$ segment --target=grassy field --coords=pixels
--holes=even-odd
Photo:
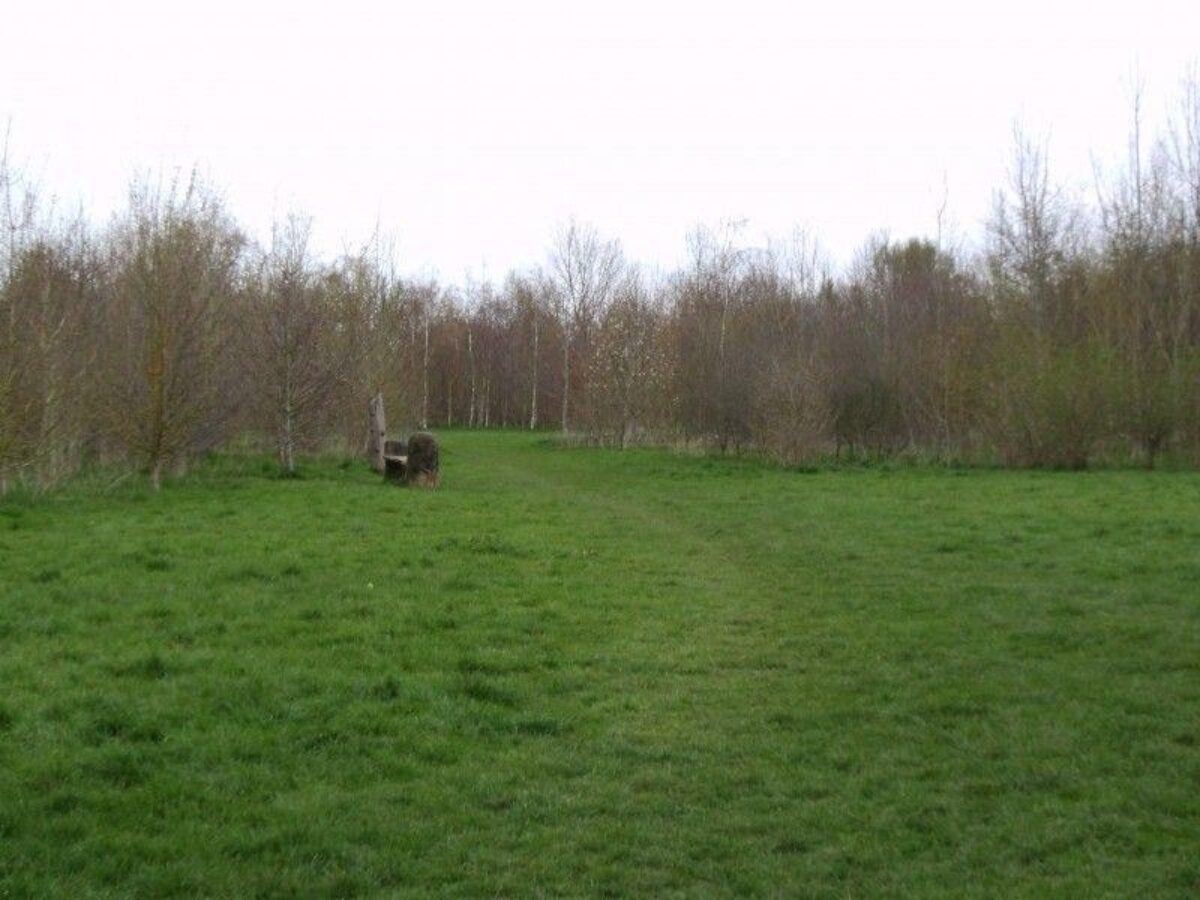
[[[809,473],[659,452],[563,449],[526,434],[445,434],[443,490],[425,493],[387,487],[360,465],[310,464],[301,480],[278,480],[267,461],[219,457],[156,496],[133,484],[0,503],[0,897],[669,896],[1195,896],[1200,890],[1200,476],[1178,472],[1033,473],[870,468]]]

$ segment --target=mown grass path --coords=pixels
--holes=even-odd
[[[1195,896],[1200,884],[1200,480],[1190,473],[1045,473],[867,469],[800,473],[732,460],[558,448],[530,435],[453,433],[443,436],[444,489],[427,493],[388,488],[358,466],[312,464],[301,481],[276,480],[268,463],[221,457],[156,497],[132,485],[0,504],[0,897],[704,895],[791,896]]]

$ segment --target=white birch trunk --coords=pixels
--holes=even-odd
[[[468,328],[467,336],[468,338],[468,352],[470,372],[470,398],[468,420],[468,427],[475,427],[476,423],[476,377],[475,360],[473,350],[473,341],[471,329]]]

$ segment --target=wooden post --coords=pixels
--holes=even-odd
[[[378,393],[369,401],[369,425],[368,452],[370,464],[375,471],[381,473],[385,472],[385,461],[384,457],[386,426],[384,412],[384,406],[382,393]]]

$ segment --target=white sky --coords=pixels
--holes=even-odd
[[[5,3],[0,19],[0,119],[11,119],[13,155],[67,206],[81,203],[99,220],[121,203],[134,171],[198,167],[223,191],[235,216],[258,237],[267,234],[272,216],[298,207],[315,217],[316,245],[326,256],[367,239],[377,223],[395,236],[401,270],[435,272],[452,281],[542,261],[555,225],[572,214],[621,239],[630,257],[672,266],[692,225],[732,217],[746,219],[749,240],[807,225],[840,262],[873,230],[886,229],[895,237],[933,233],[946,182],[949,222],[967,236],[977,235],[1008,159],[1013,121],[1051,137],[1051,164],[1058,177],[1088,189],[1094,152],[1108,162],[1124,151],[1131,83],[1139,72],[1149,126],[1161,119],[1183,76],[1200,54],[1200,2],[1036,3],[670,2],[347,2]]]

